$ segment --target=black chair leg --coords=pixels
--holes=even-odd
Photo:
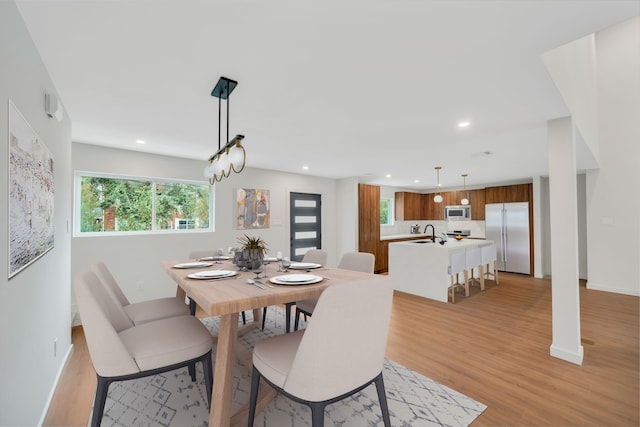
[[[244,311],[243,310],[241,314],[242,316],[243,325],[246,325],[246,316]]]
[[[196,382],[196,373],[195,362],[193,363],[188,365],[188,371],[189,375],[191,378],[192,382]]]
[[[300,317],[301,311],[297,308],[296,307],[295,318],[294,327],[294,331],[296,331],[298,330]]]
[[[189,299],[189,310],[191,315],[195,315],[196,311],[196,303],[190,296]]]
[[[264,330],[265,326],[266,317],[267,313],[267,307],[263,307],[262,316],[262,330]]]
[[[376,386],[377,392],[382,413],[383,420],[385,427],[391,427],[389,410],[387,401],[386,396],[385,386],[384,385],[382,373],[381,372],[374,381]]]
[[[290,330],[291,324],[291,308],[295,302],[288,302],[290,303],[285,303],[285,329],[286,333],[289,333],[291,329]]]
[[[111,381],[98,375],[97,379],[96,396],[95,394],[93,413],[91,423],[91,427],[99,427],[103,416],[105,403],[107,398],[108,390]]]
[[[255,416],[260,378],[261,376],[258,370],[254,366],[252,370],[251,383],[250,397],[248,419],[248,426],[253,427]]]
[[[213,376],[212,363],[211,352],[208,352],[204,357],[202,361],[203,365],[203,369],[206,389],[209,409],[211,408],[212,387],[213,381]]]
[[[312,427],[324,427],[324,416],[325,402],[308,402],[312,412]]]

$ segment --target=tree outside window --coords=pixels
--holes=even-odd
[[[392,220],[393,216],[393,207],[392,200],[388,198],[380,198],[380,225],[391,225],[393,224]]]
[[[158,181],[150,179],[128,179],[80,175],[80,233],[87,233],[178,230],[210,229],[210,186],[206,184],[198,184],[179,182]]]

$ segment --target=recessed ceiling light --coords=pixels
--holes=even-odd
[[[385,177],[387,178],[391,178],[391,174],[386,174]]]
[[[306,165],[303,165],[302,168],[303,170],[307,170],[310,168]]]
[[[467,121],[463,121],[458,123],[458,127],[463,128],[468,127],[470,124],[471,123]]]
[[[417,179],[416,180],[415,178],[414,183],[418,183],[421,181]]]
[[[139,139],[135,141],[137,142],[135,143],[141,144],[145,144],[145,141],[140,139]]]

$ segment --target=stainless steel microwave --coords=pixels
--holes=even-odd
[[[445,206],[445,220],[471,220],[471,206],[467,205],[463,205],[459,206]]]

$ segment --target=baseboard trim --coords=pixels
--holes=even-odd
[[[601,284],[595,283],[591,281],[587,281],[586,287],[589,289],[608,292],[621,294],[633,296],[640,296],[640,290],[637,290],[625,288],[613,288],[609,286],[605,286]]]
[[[570,351],[566,349],[560,348],[553,343],[550,347],[550,352],[551,356],[573,363],[578,365],[582,365],[583,357],[583,347],[584,346],[580,345],[577,352],[573,351]]]
[[[73,344],[71,344],[57,373],[55,380],[51,389],[44,408],[37,426],[41,427],[43,424],[56,389],[59,381],[64,370],[68,362],[73,348]]]

